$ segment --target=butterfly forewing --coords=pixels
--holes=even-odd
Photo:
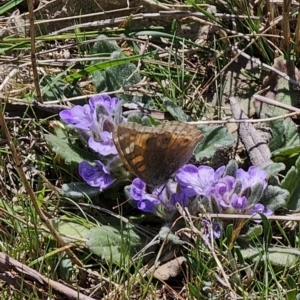
[[[124,163],[129,170],[151,187],[156,187],[167,181],[173,173],[174,173],[189,160],[193,153],[195,147],[203,138],[203,134],[198,130],[196,126],[176,121],[165,123],[156,127],[145,127],[133,122],[123,123],[116,127],[113,136],[116,147]]]

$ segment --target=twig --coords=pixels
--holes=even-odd
[[[264,167],[273,163],[271,159],[271,153],[269,148],[263,140],[252,124],[248,123],[240,123],[238,127],[239,136],[241,139],[245,147],[250,158],[252,164],[258,167]],[[237,102],[234,97],[229,97],[230,104],[233,116],[236,119],[249,119],[240,108]]]
[[[30,25],[30,29],[31,53],[31,60],[33,76],[34,83],[38,102],[43,103],[43,100],[39,84],[39,78],[37,70],[36,55],[35,50],[36,52],[35,43],[35,26],[34,21],[33,4],[33,0],[28,0],[27,3],[28,3],[29,19]]]
[[[200,236],[210,251],[215,261],[219,268],[219,269],[223,276],[223,280],[220,282],[224,282],[224,284],[230,291],[231,299],[236,299],[236,295],[233,289],[232,288],[227,275],[224,270],[223,266],[214,250],[213,243],[214,242],[210,243],[205,235],[194,226],[192,219],[187,209],[182,209],[178,204],[177,207],[179,212],[185,220],[189,223],[191,231],[197,235]]]
[[[5,85],[9,82],[10,79],[18,73],[20,69],[27,66],[31,64],[30,62],[27,62],[19,66],[13,66],[11,71],[9,73],[5,78],[1,84],[0,87],[0,92],[4,89]]]
[[[262,219],[259,214],[255,215],[251,215],[227,214],[208,214],[210,218],[214,218],[222,220],[223,219],[246,220],[260,220]],[[300,215],[299,213],[297,214],[290,214],[286,216],[267,216],[267,219],[273,221],[291,221],[300,222]]]
[[[95,299],[85,295],[70,288],[62,284],[44,276],[33,269],[29,267],[10,257],[4,253],[0,252],[0,263],[1,279],[10,283],[13,284],[16,289],[21,287],[22,285],[26,285],[39,292],[44,292],[38,287],[42,285],[47,287],[46,295],[49,289],[53,289],[52,292],[53,294],[66,297],[68,297],[63,299],[89,300],[95,300]],[[32,284],[29,283],[32,282]]]
[[[296,113],[300,113],[300,109],[290,105],[286,104],[280,102],[263,96],[256,94],[253,97],[257,100],[265,103],[268,104],[285,109],[289,111],[296,112]],[[300,86],[300,83],[299,84]]]
[[[18,154],[13,142],[5,120],[4,120],[2,104],[1,102],[0,109],[0,125],[3,131],[12,154],[13,160],[15,165],[14,166],[17,171],[20,178],[23,183],[25,189],[28,194],[33,205],[41,221],[44,223],[56,240],[60,247],[66,246],[64,241],[58,232],[53,226],[49,220],[40,208],[35,196],[34,192],[31,187],[27,179],[22,166],[22,162]],[[82,263],[70,249],[66,249],[66,253],[74,264],[80,267],[84,267]],[[86,277],[86,273],[84,271],[80,271],[82,281],[85,282]]]
[[[263,68],[274,72],[288,81],[297,86],[300,86],[300,82],[297,81],[292,78],[285,73],[277,69],[266,64],[261,62],[259,59],[252,57],[249,55],[240,50],[236,47],[234,47],[236,46],[232,47],[232,50],[237,53],[249,60],[257,64]]]

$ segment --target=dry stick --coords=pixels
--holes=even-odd
[[[38,289],[42,292],[38,285],[45,285],[52,289],[53,294],[57,294],[64,295],[65,299],[88,300],[95,300],[95,299],[78,292],[60,283],[46,277],[29,267],[12,258],[5,254],[0,252],[0,263],[1,279],[8,282],[12,281],[15,287],[18,288],[18,286],[24,285],[26,286],[28,280],[34,283],[32,288]],[[14,283],[18,283],[17,285]]]
[[[297,23],[295,31],[295,39],[294,46],[295,56],[298,57],[299,57],[300,49],[300,6],[298,6],[298,10]]]
[[[241,34],[231,30],[225,28],[211,22],[205,20],[205,15],[201,13],[196,13],[184,12],[176,13],[176,11],[172,13],[172,11],[165,13],[161,11],[157,13],[150,13],[142,14],[144,13],[134,14],[131,15],[131,21],[138,21],[146,18],[157,19],[161,19],[170,15],[174,18],[181,18],[185,17],[191,20],[201,24],[214,26],[215,28],[219,28],[229,33],[234,34],[240,37],[248,37],[248,35]],[[116,25],[120,24],[124,22],[128,19],[128,16],[124,16],[120,17],[117,17],[100,20],[98,21],[94,21],[86,23],[82,23],[64,28],[51,33],[52,35],[56,35],[62,32],[73,30],[81,28],[92,27],[100,27]],[[213,16],[220,17],[238,19],[242,19],[242,17],[235,15],[230,15],[216,14]],[[73,16],[74,20],[80,16]],[[244,18],[249,18],[248,16],[244,16]],[[82,17],[86,17],[86,15],[82,15]],[[252,17],[255,19],[260,17]],[[42,24],[40,22],[36,24]]]
[[[249,156],[251,163],[255,166],[262,168],[272,164],[271,155],[270,149],[251,123],[240,123],[238,126],[238,136],[241,140],[245,147]],[[234,118],[242,120],[245,119],[249,119],[246,115],[241,109],[238,104],[235,98],[231,96],[229,97],[232,114]]]
[[[236,47],[232,47],[232,50],[236,52],[240,55],[253,62],[266,69],[274,72],[285,79],[291,83],[297,85],[295,86],[300,86],[300,82],[297,81],[292,78],[285,73],[273,67],[261,62],[260,60],[254,57],[252,57],[240,50]]]
[[[263,219],[259,216],[261,215],[248,215],[240,214],[242,215],[236,214],[216,214],[210,213],[212,214],[207,213],[208,216],[212,219],[216,219],[225,220],[229,219],[230,220],[251,220],[261,220]],[[271,216],[267,216],[267,219],[273,221],[291,221],[300,222],[300,214],[298,213],[294,214],[292,214],[285,216],[276,216],[278,215]]]
[[[208,89],[215,80],[223,74],[224,70],[226,70],[230,64],[238,58],[238,56],[243,54],[243,56],[247,55],[243,52],[248,48],[252,45],[252,44],[256,42],[256,41],[261,35],[265,33],[273,27],[275,27],[279,21],[282,19],[280,18],[272,24],[261,33],[257,36],[242,50],[240,50],[235,46],[231,47],[232,51],[234,51],[238,52],[231,60],[228,64],[224,66],[222,70],[216,75],[215,75],[201,92],[201,94],[208,90]],[[199,91],[200,87],[201,88],[200,84],[199,87],[195,90],[194,94]],[[281,77],[282,75],[277,72],[283,73],[277,70],[276,69],[276,73],[278,73]],[[260,63],[260,65],[266,67],[267,65]],[[252,57],[248,56],[247,56],[248,59]],[[268,66],[268,68],[272,68],[270,67]],[[295,82],[290,81],[293,83]],[[300,83],[295,83],[298,84]]]
[[[289,19],[290,15],[289,14],[292,0],[283,0],[283,4],[282,21],[282,29],[284,38],[283,41],[283,47],[286,54],[290,53],[289,52],[290,44],[291,43],[290,38],[291,38],[290,27]]]
[[[166,11],[159,11],[155,13],[144,13],[132,14],[132,20],[137,20],[146,18],[157,19],[162,19],[163,17],[182,18],[193,17],[202,18],[206,18],[205,14],[199,12],[195,12],[172,10]],[[101,15],[113,14],[113,13],[122,11],[123,12],[128,10],[133,11],[141,7],[133,7],[131,8],[118,9],[105,12],[99,12],[90,14],[86,14],[61,18],[52,19],[48,20],[40,20],[36,21],[36,25],[53,22],[62,22],[68,20],[81,19],[99,16],[99,20]],[[262,20],[262,17],[254,16],[239,15],[229,14],[216,13],[211,15],[215,16],[214,17],[222,19],[243,19]],[[129,13],[128,15],[120,17],[116,17],[100,20],[105,22],[101,24],[105,24],[109,23],[114,24],[125,21],[128,17]],[[78,28],[78,26],[82,25],[82,27],[91,26],[88,24],[93,24],[93,21],[88,23],[83,23],[76,25],[71,28]],[[51,34],[59,33],[56,31]],[[11,28],[13,29],[17,27],[17,26]],[[27,24],[23,25],[27,27]],[[64,29],[70,29],[69,27]]]
[[[0,85],[0,92],[4,89],[5,85],[9,82],[10,79],[18,73],[20,69],[30,64],[30,62],[27,62],[23,64],[18,66],[13,66],[12,70],[9,73],[5,78],[1,84]]]
[[[18,154],[14,145],[3,114],[2,103],[0,105],[0,126],[1,126],[12,154],[13,160],[17,171],[20,178],[24,185],[25,189],[28,194],[35,209],[40,219],[46,226],[55,238],[59,246],[62,247],[66,245],[59,233],[54,228],[49,220],[40,208],[38,204],[34,193],[27,179],[22,167],[22,162]],[[80,267],[81,281],[85,283],[86,277],[86,273],[83,271],[81,269],[83,266],[82,262],[80,261],[70,249],[65,249],[68,256],[74,264]]]
[[[179,212],[183,218],[185,220],[189,223],[191,231],[200,236],[210,251],[215,260],[216,264],[218,265],[219,269],[223,276],[224,281],[224,285],[230,290],[230,294],[232,299],[236,299],[236,296],[234,291],[228,279],[228,277],[223,268],[222,264],[219,259],[214,250],[213,241],[211,244],[208,239],[208,238],[195,227],[193,223],[192,218],[187,209],[183,209],[179,206],[181,205],[176,205],[177,208]]]
[[[263,96],[256,94],[253,97],[257,100],[265,103],[268,104],[281,108],[286,109],[286,110],[298,113],[300,113],[300,109],[297,108],[280,102]]]
[[[43,103],[43,100],[39,84],[39,78],[37,70],[36,56],[35,51],[36,51],[35,44],[35,27],[34,20],[33,5],[33,1],[35,0],[27,0],[28,6],[29,15],[30,29],[31,52],[31,61],[33,74],[33,78],[37,97],[39,103]]]

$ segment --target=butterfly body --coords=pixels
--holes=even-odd
[[[203,139],[203,135],[196,126],[177,121],[164,123],[156,127],[146,127],[134,122],[121,123],[115,129],[113,135],[114,142],[119,154],[128,170],[130,171],[152,188],[160,186],[168,180],[172,174],[189,161],[197,144]]]

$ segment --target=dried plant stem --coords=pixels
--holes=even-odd
[[[5,136],[10,149],[15,166],[19,176],[24,185],[25,189],[28,194],[33,205],[41,221],[44,223],[56,240],[59,246],[60,247],[64,247],[65,243],[58,231],[56,231],[49,220],[40,208],[37,202],[34,192],[31,187],[29,183],[23,170],[22,164],[22,160],[21,160],[13,142],[4,117],[3,112],[3,107],[1,102],[0,109],[0,126],[1,126]],[[80,267],[79,269],[82,281],[85,281],[86,277],[86,273],[82,270],[83,264],[69,248],[66,248],[65,250],[67,254],[74,264]]]
[[[210,251],[210,252],[214,258],[217,265],[223,277],[223,281],[220,281],[225,287],[229,289],[230,293],[230,299],[236,299],[236,294],[232,287],[227,274],[226,273],[220,260],[215,251],[213,242],[210,242],[208,238],[199,230],[195,227],[192,218],[187,209],[183,209],[179,206],[181,205],[176,205],[179,212],[183,218],[190,225],[190,229],[195,235],[200,236],[203,241]]]
[[[34,21],[33,4],[33,0],[27,0],[28,6],[29,15],[30,29],[31,52],[31,60],[33,76],[34,83],[38,102],[43,103],[43,100],[39,84],[39,78],[37,70],[36,54],[35,51],[36,51],[35,44],[35,26]]]
[[[300,51],[300,7],[299,5],[298,10],[297,23],[295,33],[295,43],[294,47],[296,56],[299,57]]]
[[[21,286],[26,287],[29,289],[37,289],[40,295],[45,295],[45,299],[49,288],[53,289],[52,293],[58,296],[51,299],[65,299],[88,300],[95,300],[95,299],[78,292],[68,287],[63,284],[48,278],[29,267],[10,257],[4,253],[0,252],[0,269],[1,273],[0,278],[4,281],[9,283],[9,284],[17,289]],[[58,298],[61,297],[63,296],[63,298]]]
[[[290,37],[291,39],[290,27],[289,18],[290,18],[289,14],[292,0],[284,0],[283,3],[282,22],[282,27],[284,39],[283,42],[283,47],[285,51],[285,54],[288,54],[290,51]]]
[[[289,111],[300,113],[300,109],[297,108],[293,106],[283,103],[280,102],[263,96],[256,94],[253,97],[257,100],[267,104],[271,105],[285,109]]]

